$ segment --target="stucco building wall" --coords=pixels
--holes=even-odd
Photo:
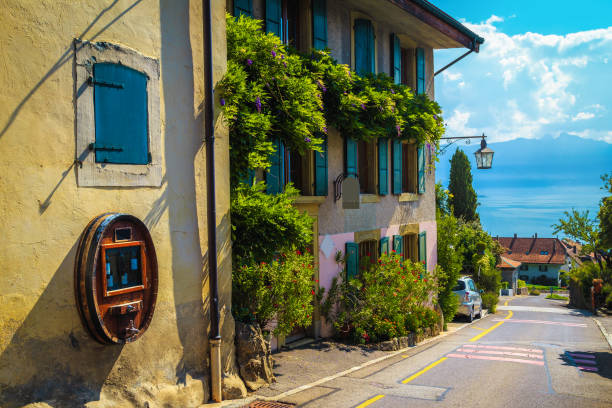
[[[204,145],[202,129],[203,73],[203,34],[201,2],[137,1],[44,2],[8,0],[0,4],[0,207],[2,244],[0,252],[0,406],[16,406],[35,401],[51,401],[52,406],[146,406],[197,406],[209,399],[207,334],[209,329]],[[75,137],[75,87],[73,38],[89,41],[104,41],[125,46],[160,61],[160,93],[162,176],[161,187],[78,187]],[[73,273],[75,254],[80,234],[92,217],[110,211],[129,213],[143,220],[151,232],[159,263],[159,288],[155,313],[148,331],[136,342],[121,346],[100,345],[91,338],[81,323],[75,303]],[[229,312],[231,297],[231,264],[229,234],[229,161],[227,131],[217,120],[217,213],[224,372],[233,372],[233,321]],[[225,1],[213,0],[214,76],[217,81],[225,71]]]

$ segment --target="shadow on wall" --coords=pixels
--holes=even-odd
[[[36,303],[11,339],[9,345],[0,356],[0,407],[20,406],[31,402],[55,400],[56,406],[82,406],[85,402],[98,400],[102,386],[124,347],[120,345],[112,346],[99,344],[91,338],[82,325],[74,298],[74,263],[78,239],[67,254]]]

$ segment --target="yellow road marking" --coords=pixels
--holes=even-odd
[[[406,355],[403,355],[400,357],[404,358],[408,358],[410,356]]]
[[[471,326],[470,328],[479,330],[483,331],[487,330],[486,329],[474,326]]]
[[[508,306],[508,300],[506,300],[504,304],[504,306]]]
[[[402,381],[402,384],[406,384],[410,382],[439,364],[448,358],[444,357],[443,357],[429,365],[420,371],[416,373]]]
[[[501,321],[499,322],[488,329],[487,329],[481,333],[471,339],[470,338],[470,342],[474,342],[480,339],[495,329],[502,325],[506,321]],[[508,315],[504,319],[508,319],[512,317],[513,313],[512,311],[509,311]]]
[[[385,396],[381,394],[382,395],[378,395],[362,403],[356,407],[354,408],[363,408],[383,398]]]

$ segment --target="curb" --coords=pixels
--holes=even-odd
[[[398,355],[417,348],[443,338],[480,321],[489,314],[485,312],[484,316],[470,323],[466,323],[455,330],[451,332],[449,331],[441,333],[437,336],[426,339],[416,345],[398,350],[372,360],[367,361],[362,364],[304,385],[300,386],[277,395],[268,397],[255,395],[247,397],[243,399],[233,400],[229,400],[218,403],[206,404],[201,405],[200,408],[241,408],[246,406],[255,400],[268,401],[277,401],[281,399],[317,386],[324,383],[351,373]]]
[[[594,318],[592,318],[595,322],[599,328],[602,334],[606,340],[610,349],[612,350],[612,335],[608,333],[604,326],[596,319]]]

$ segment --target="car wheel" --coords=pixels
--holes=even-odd
[[[483,316],[482,311],[482,304],[481,303],[479,310],[478,317],[480,320]]]
[[[469,323],[473,322],[474,318],[474,308],[472,307],[469,314],[467,318]]]

